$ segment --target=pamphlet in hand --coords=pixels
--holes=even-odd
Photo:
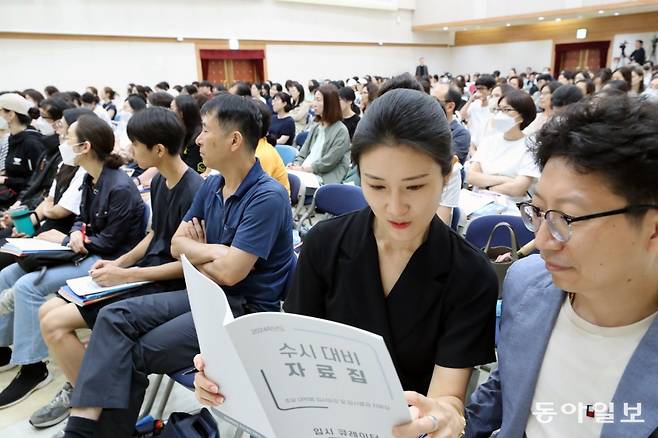
[[[397,374],[384,342],[380,336],[352,327],[330,321],[299,315],[272,312],[256,313],[234,319],[224,292],[218,285],[195,269],[183,254],[182,261],[191,308],[207,376],[218,384],[226,401],[214,411],[229,422],[242,428],[254,437],[270,438],[311,437],[335,438],[348,437],[389,438],[394,426],[412,421]]]
[[[6,238],[7,243],[0,247],[0,252],[3,252],[15,255],[20,257],[31,254],[36,254],[54,251],[71,251],[70,247],[37,238]]]

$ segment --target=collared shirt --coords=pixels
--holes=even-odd
[[[463,165],[468,155],[471,142],[471,136],[469,132],[457,119],[453,118],[450,124],[450,127],[452,135],[452,139],[453,153],[457,155],[461,164]]]
[[[233,286],[222,286],[228,296],[243,297],[248,304],[254,306],[259,310],[278,310],[279,302],[283,298],[289,264],[293,256],[292,237],[292,215],[289,198],[285,188],[264,172],[257,158],[256,161],[235,192],[225,200],[222,193],[225,182],[223,175],[210,175],[199,190],[184,220],[189,221],[193,218],[204,219],[206,226],[206,239],[208,243],[235,247],[258,257],[253,269],[246,278]]]
[[[315,225],[306,236],[291,289],[284,305],[286,311],[347,324],[383,336],[403,387],[426,395],[435,365],[451,368],[466,368],[494,361],[494,333],[497,279],[484,255],[451,230],[436,217],[432,220],[427,238],[414,253],[388,296],[384,294],[381,279],[377,246],[372,227],[374,216],[369,207],[358,212],[323,221]]]

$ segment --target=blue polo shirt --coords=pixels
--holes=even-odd
[[[235,247],[258,257],[254,268],[245,279],[233,286],[222,286],[227,295],[234,298],[243,298],[247,305],[257,310],[278,311],[284,294],[288,270],[293,256],[292,235],[292,215],[288,194],[285,188],[264,172],[257,158],[256,161],[234,194],[224,200],[222,190],[226,182],[221,175],[209,176],[197,193],[190,208],[184,217],[184,221],[189,221],[194,217],[205,220],[207,243],[218,244]]]

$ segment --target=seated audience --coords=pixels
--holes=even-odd
[[[268,137],[275,144],[279,144],[292,145],[295,137],[295,122],[289,113],[292,108],[291,98],[290,95],[284,92],[281,92],[276,94],[272,100],[272,107],[273,113],[271,120]]]
[[[63,420],[68,414],[72,384],[68,382],[75,382],[84,354],[84,346],[75,333],[76,328],[93,328],[99,310],[111,303],[130,297],[165,291],[178,290],[184,287],[180,262],[175,260],[170,253],[171,239],[202,183],[203,179],[183,162],[179,155],[184,136],[184,129],[180,121],[171,111],[156,107],[143,110],[130,119],[128,126],[128,134],[135,150],[134,155],[138,165],[145,168],[155,167],[159,171],[151,185],[152,229],[133,249],[113,260],[99,260],[91,267],[90,276],[100,286],[112,286],[129,282],[152,281],[149,285],[117,297],[80,307],[59,297],[51,299],[42,306],[39,314],[42,334],[51,354],[66,376],[67,382],[50,403],[33,414],[30,420],[31,424],[37,427]]]
[[[526,137],[522,130],[534,120],[536,114],[534,103],[528,94],[518,91],[513,91],[508,93],[500,100],[498,109],[492,121],[497,133],[484,139],[472,158],[466,173],[467,182],[478,188],[488,190],[516,198],[524,198],[530,187],[540,175],[526,143]]]
[[[15,202],[20,192],[25,189],[30,178],[44,149],[42,134],[30,126],[32,120],[39,117],[39,111],[30,104],[26,98],[14,93],[0,94],[0,115],[7,123],[10,134],[8,141],[8,146],[5,164],[4,175],[0,175],[0,209],[5,210]]]
[[[313,103],[315,110],[317,123],[312,126],[306,139],[290,170],[312,173],[318,178],[318,184],[341,183],[351,165],[349,156],[350,144],[349,134],[347,128],[342,122],[342,113],[340,107],[338,91],[334,85],[323,85],[316,90]]]
[[[71,261],[49,267],[43,273],[38,266],[36,271],[28,272],[18,262],[0,270],[0,289],[6,293],[13,291],[15,302],[14,311],[0,316],[0,366],[21,365],[21,370],[0,395],[0,407],[6,407],[18,403],[34,391],[45,385],[52,378],[47,369],[44,360],[49,354],[38,327],[38,309],[48,295],[55,292],[69,279],[86,275],[95,262],[103,257],[112,259],[125,252],[142,238],[144,227],[143,203],[137,190],[126,174],[118,168],[122,162],[119,157],[113,154],[114,137],[111,128],[96,116],[83,115],[68,129],[67,146],[63,151],[63,160],[66,164],[71,159],[87,171],[82,188],[82,198],[79,215],[69,234],[60,233],[59,243],[70,246],[73,252]]]
[[[528,136],[533,134],[541,128],[549,119],[553,114],[552,96],[559,88],[563,86],[559,81],[552,81],[544,84],[540,89],[539,108],[544,111],[537,113],[536,117],[522,132]]]
[[[174,96],[173,96],[167,92],[161,91],[157,91],[150,94],[148,98],[148,105],[151,107],[161,107],[169,109],[173,100],[174,100]]]
[[[447,436],[457,436],[464,428],[463,416],[465,392],[473,366],[495,360],[493,340],[497,280],[484,255],[450,230],[436,215],[445,178],[451,171],[452,153],[449,127],[440,106],[435,99],[417,90],[393,89],[378,97],[361,120],[354,137],[352,155],[359,169],[368,206],[363,210],[321,222],[314,226],[306,237],[291,288],[284,305],[286,311],[348,324],[383,336],[392,356],[414,420],[391,431],[391,436],[413,438],[440,430]],[[216,405],[224,401],[220,382],[211,382],[204,374],[203,359],[197,355],[195,365],[200,371],[195,378],[196,397],[202,404]]]
[[[287,191],[290,195],[290,185],[286,168],[284,163],[281,157],[275,148],[268,142],[267,133],[270,128],[271,121],[274,117],[266,104],[259,100],[255,103],[261,113],[261,137],[258,142],[255,154],[259,161],[263,171],[286,188]]]
[[[311,106],[311,103],[305,100],[305,94],[303,86],[298,82],[292,81],[287,89],[288,93],[291,97],[291,107],[289,114],[295,122],[295,128],[297,134],[305,130],[306,126],[308,113]]]
[[[204,161],[208,167],[219,170],[220,175],[209,176],[197,194],[172,239],[171,254],[176,260],[183,254],[202,272],[225,289],[235,316],[260,311],[278,311],[292,260],[292,221],[289,197],[283,187],[264,173],[254,153],[261,134],[260,113],[253,101],[229,94],[220,94],[202,107],[203,129],[198,139]],[[104,307],[99,313],[75,384],[71,403],[73,407],[65,432],[65,438],[131,436],[148,382],[148,374],[173,372],[189,366],[199,349],[186,291],[175,291],[125,299]]]
[[[361,84],[362,88],[360,94],[361,99],[359,104],[361,113],[365,113],[369,105],[375,100],[379,93],[379,87],[374,82],[369,82],[365,85]]]
[[[360,111],[358,107],[354,102],[356,97],[353,89],[349,87],[343,87],[339,89],[339,100],[342,114],[343,124],[347,127],[350,139],[352,139],[355,131],[360,120],[360,116],[359,115]]]
[[[187,95],[179,95],[171,102],[171,108],[182,122],[185,128],[185,134],[181,151],[181,156],[184,162],[191,168],[200,174],[204,174],[207,169],[201,157],[199,147],[196,140],[201,131],[201,117],[199,108],[194,98]]]
[[[539,132],[536,139],[536,156],[543,172],[532,201],[520,207],[526,227],[536,233],[535,242],[541,254],[528,257],[512,264],[504,284],[501,330],[498,345],[498,367],[474,393],[467,408],[466,438],[488,437],[495,431],[506,437],[655,437],[658,433],[658,397],[655,365],[658,361],[658,193],[655,189],[658,185],[658,106],[622,95],[596,97],[568,106]]]
[[[435,89],[434,95],[443,107],[451,130],[452,138],[452,144],[453,152],[458,158],[460,163],[464,164],[468,155],[471,142],[471,136],[469,132],[455,117],[455,113],[459,110],[458,106],[462,103],[461,96],[457,88],[445,83],[439,83]]]
[[[558,112],[566,106],[575,103],[583,99],[583,93],[577,85],[565,85],[560,87],[552,94],[551,99],[551,106],[554,112]]]

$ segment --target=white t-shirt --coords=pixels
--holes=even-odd
[[[80,190],[86,171],[81,167],[79,167],[69,185],[62,195],[60,199],[56,204],[79,216],[82,191]],[[56,181],[53,179],[48,196],[54,199],[55,193]],[[60,163],[58,170],[63,165]]]
[[[459,198],[462,185],[461,173],[462,165],[458,162],[452,166],[452,171],[446,184],[443,189],[440,205],[449,208],[455,208],[459,206]]]
[[[548,118],[544,112],[537,114],[535,120],[528,125],[522,132],[528,136],[536,133],[540,129],[542,128],[544,124],[548,121]]]
[[[304,161],[302,166],[311,166],[315,161],[319,160],[322,156],[322,150],[324,145],[325,139],[325,129],[322,125],[318,127],[318,133],[314,141],[310,146],[308,155]]]
[[[636,323],[621,327],[599,327],[581,318],[573,309],[567,298],[560,311],[548,344],[537,382],[526,429],[527,438],[571,437],[587,438],[599,437],[604,423],[630,418],[624,411],[624,405],[611,405],[614,393],[629,361],[640,341],[656,317],[658,312]],[[632,400],[628,400],[628,408],[636,409],[637,403]],[[643,412],[651,407],[641,406]]]
[[[472,162],[480,162],[483,174],[506,176],[512,178],[519,176],[528,176],[534,178],[539,178],[540,172],[534,160],[533,154],[528,148],[526,144],[526,137],[515,141],[509,141],[504,139],[503,134],[498,133],[484,139],[471,159]]]
[[[101,104],[99,104],[101,103],[97,104],[93,111],[96,115],[111,126],[111,119],[107,110],[103,108]]]
[[[471,142],[478,146],[483,138],[484,133],[487,123],[493,114],[487,105],[482,106],[482,101],[479,98],[471,103],[467,112],[468,116],[468,129],[471,135]]]

